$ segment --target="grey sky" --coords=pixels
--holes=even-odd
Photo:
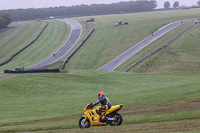
[[[97,3],[95,4],[100,4],[105,3],[105,4],[118,2],[123,1],[132,1],[130,0],[0,0],[0,10],[6,9],[10,9],[27,8],[39,8],[48,7],[65,6],[70,6],[75,5],[88,4],[86,5]],[[171,7],[175,1],[179,1],[180,5],[186,5],[190,6],[192,5],[196,5],[198,0],[157,0],[158,7],[163,7],[164,3],[164,2],[169,1],[171,3]],[[131,0],[133,1],[135,0]]]

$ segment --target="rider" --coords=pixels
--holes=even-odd
[[[101,103],[102,107],[99,109],[99,113],[102,117],[102,120],[105,120],[106,118],[104,113],[102,113],[110,109],[111,108],[111,104],[109,99],[105,96],[104,91],[103,93],[102,91],[98,93],[98,97],[99,99],[91,106],[94,106],[100,103]]]

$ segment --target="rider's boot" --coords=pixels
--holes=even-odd
[[[104,113],[102,113],[101,112],[102,120],[106,120],[106,117]]]

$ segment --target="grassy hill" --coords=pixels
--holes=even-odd
[[[197,24],[195,27],[186,33],[177,40],[165,48],[154,55],[148,58],[130,70],[130,72],[132,71],[145,73],[143,72],[152,73],[163,72],[167,72],[174,73],[172,72],[196,73],[200,73],[199,67],[200,65],[200,46],[198,42],[200,41],[199,39],[200,31],[200,24]],[[158,40],[153,43],[135,56],[128,60],[132,60],[132,64],[138,60],[142,57],[161,47],[170,41],[181,33],[187,28],[188,28],[195,23],[194,22],[186,24],[185,24],[175,29],[162,37]],[[127,61],[116,70],[125,70],[129,65],[130,67],[130,61]]]
[[[172,11],[150,12],[143,13],[127,14],[113,15],[99,16],[95,16],[94,28],[96,29],[92,36],[76,55],[72,58],[67,66],[67,68],[71,70],[80,69],[91,69],[95,70],[102,66],[129,48],[133,46],[160,28],[167,24],[175,21],[193,18],[198,18],[200,9],[195,9],[193,10],[180,10]],[[129,25],[118,26],[116,27],[112,25],[120,20],[128,21]],[[121,68],[116,70],[120,71],[124,71],[133,61],[132,59],[125,62],[128,64],[122,64]],[[79,18],[75,18],[76,20],[81,21],[85,21],[89,17],[83,17]],[[168,39],[173,39],[175,35],[170,34]],[[186,30],[183,26],[183,29]],[[163,43],[160,45],[164,45]]]
[[[45,59],[50,56],[59,48],[63,45],[67,38],[70,32],[70,29],[65,22],[60,21],[56,20],[49,20],[49,25],[37,41],[27,49],[17,56],[10,62],[6,65],[0,67],[0,71],[2,71],[5,69],[13,69],[15,68],[25,66],[23,67],[28,67],[37,63]],[[7,31],[2,34],[0,34],[0,39],[5,40],[7,39],[4,37],[8,37],[13,38],[8,41],[1,42],[0,46],[2,46],[1,51],[1,61],[3,61],[13,54],[18,50],[26,45],[34,39],[40,31],[40,30],[41,29],[36,27],[39,26],[42,28],[45,26],[40,26],[38,22],[19,22],[19,27],[14,28]],[[5,51],[8,51],[9,55],[7,55]],[[12,33],[11,35],[9,34]]]
[[[73,58],[69,62],[66,67],[67,70],[75,70],[80,69],[91,70],[95,70],[102,66],[129,48],[133,46],[146,37],[163,26],[171,22],[187,19],[200,17],[198,13],[199,9],[194,9],[190,10],[184,10],[153,12],[140,13],[132,14],[108,15],[104,16],[95,16],[95,22],[89,23],[84,22],[89,18],[87,17],[72,18],[78,20],[82,24],[83,28],[83,34],[80,40],[77,44],[78,45],[89,31],[90,31],[93,26],[96,29],[90,38]],[[52,55],[65,41],[66,37],[69,33],[70,29],[64,22],[53,20],[40,38],[34,45],[20,55],[7,65],[0,67],[0,71],[3,71],[5,69],[12,69],[23,66],[28,67]],[[6,42],[6,40],[1,33],[0,37],[3,43],[1,42],[2,48],[6,46],[8,50],[13,46],[19,49],[28,42],[30,42],[29,35],[36,30],[37,28],[33,27],[35,22],[24,22],[20,25],[28,25],[24,23],[28,23],[33,26],[26,26],[30,29],[25,30],[24,28],[20,33],[20,27],[14,32],[14,29],[9,32],[5,32],[5,36],[9,36],[14,39],[9,41],[13,43]],[[150,45],[146,51],[145,50],[137,54],[133,57],[121,65],[116,71],[123,71],[135,61],[143,56],[148,52],[153,50],[166,42],[171,40],[176,35],[185,29],[185,25],[181,28],[179,27],[162,38]],[[14,51],[4,50],[10,52],[6,53],[1,48],[1,61],[2,61],[14,53]],[[124,25],[116,27],[112,25],[120,20],[128,21],[130,25]],[[23,37],[27,39],[27,42],[23,41]],[[64,60],[69,54],[68,54],[61,59]],[[23,36],[19,36],[23,30]],[[136,71],[139,72],[143,72],[142,69]],[[18,45],[24,42],[22,46]],[[19,41],[16,46],[15,43]],[[148,72],[145,69],[144,72]],[[149,62],[152,64],[154,62]],[[9,34],[13,32],[13,34]],[[75,49],[73,48],[71,51]]]
[[[9,27],[4,30],[6,31],[1,31],[0,36],[1,40],[0,45],[0,60],[1,62],[5,60],[11,56],[13,54],[25,46],[33,40],[45,25],[45,23],[41,22],[32,21],[28,21],[26,22],[16,22],[12,23]]]
[[[12,75],[6,74],[0,75],[0,103],[1,107],[0,114],[0,132],[4,132],[8,131],[12,132],[21,131],[25,131],[63,129],[75,129],[79,131],[77,123],[82,114],[83,109],[86,104],[90,102],[94,103],[97,99],[97,94],[100,90],[104,91],[111,101],[112,105],[119,104],[124,104],[123,108],[120,112],[124,118],[123,125],[117,129],[121,130],[127,127],[131,129],[131,126],[135,126],[132,130],[136,128],[141,128],[142,124],[150,126],[164,123],[168,125],[172,131],[176,131],[199,130],[199,127],[196,126],[200,124],[199,98],[200,94],[199,88],[200,84],[199,81],[200,75],[192,74],[141,74],[133,73],[113,72],[91,71],[71,71],[67,73],[51,74],[26,74]],[[194,123],[186,126],[183,130],[180,128],[188,122]],[[170,127],[173,123],[177,123],[177,127]],[[111,131],[116,130],[116,128],[107,127]],[[157,128],[154,127],[150,127],[149,131]],[[101,127],[101,132],[105,127]],[[94,127],[90,129],[93,131]],[[84,130],[87,132],[91,130]],[[185,123],[182,125],[179,123]]]
[[[61,131],[48,131],[52,132],[105,132],[137,132],[190,132],[195,133],[200,131],[200,96],[199,81],[200,77],[198,69],[199,61],[199,26],[197,26],[168,47],[162,51],[149,58],[134,68],[128,73],[121,72],[128,66],[138,59],[157,48],[163,45],[190,26],[192,23],[186,24],[175,29],[159,39],[130,59],[122,65],[115,72],[97,71],[95,70],[104,64],[158,29],[163,26],[171,22],[179,20],[199,17],[198,8],[193,10],[155,12],[100,16],[95,16],[96,21],[92,23],[87,23],[83,22],[89,17],[74,18],[83,24],[84,32],[82,38],[86,35],[93,25],[96,30],[91,37],[74,57],[70,61],[66,69],[71,69],[67,72],[42,74],[0,74],[0,132],[18,132],[50,130],[57,130],[61,129]],[[123,108],[120,112],[123,116],[124,120],[121,126],[117,127],[94,127],[84,130],[78,129],[78,121],[86,104],[97,101],[97,92],[104,91],[111,101],[112,105],[119,104],[124,104]],[[12,62],[5,66],[0,68],[2,70],[5,68],[15,68],[21,62],[25,65],[31,65],[38,61],[37,58],[43,59],[52,54],[55,49],[61,45],[64,40],[64,35],[68,35],[69,28],[66,24],[59,21],[52,20],[46,32],[35,45],[24,52]],[[126,19],[129,23],[129,25],[114,27],[114,23]],[[34,26],[33,22],[23,22],[23,24],[30,23],[29,28]],[[190,36],[192,32],[195,36]],[[156,65],[153,68],[152,63]],[[48,40],[49,36],[53,37]],[[60,35],[59,39],[56,35]]]

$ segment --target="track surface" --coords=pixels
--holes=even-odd
[[[175,28],[185,23],[196,21],[199,19],[189,19],[187,20],[179,21],[171,23],[161,28],[157,31],[154,34],[153,32],[153,36],[151,35],[146,38],[129,49],[123,53],[106,64],[97,70],[113,71],[120,65],[132,56],[134,55],[145,47],[147,46],[151,43],[165,34]]]
[[[52,63],[59,59],[69,52],[73,46],[77,43],[80,38],[82,32],[82,28],[81,24],[74,20],[68,19],[64,19],[65,22],[69,23],[71,27],[71,31],[70,35],[68,39],[62,46],[62,47],[55,52],[54,55],[51,56],[37,64],[26,69],[31,69],[40,68]]]

